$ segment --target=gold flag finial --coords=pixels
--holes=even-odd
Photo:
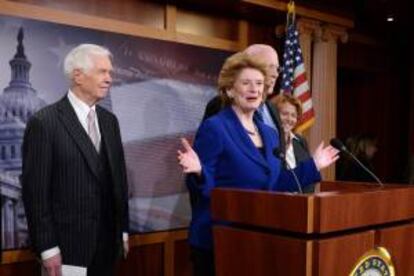
[[[294,1],[291,0],[287,5],[287,8],[288,14],[294,14],[295,12],[295,5]]]
[[[295,4],[293,0],[290,0],[288,4],[287,5],[287,12],[286,29],[289,25],[294,24],[296,15],[295,12]]]

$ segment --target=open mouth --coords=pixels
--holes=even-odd
[[[254,102],[257,101],[258,97],[246,97],[246,100],[250,102]]]

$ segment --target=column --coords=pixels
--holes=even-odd
[[[306,71],[307,78],[311,86],[312,66],[312,43],[313,37],[315,32],[320,29],[320,22],[315,20],[300,18],[297,22],[297,28],[299,33],[299,37],[302,53]]]
[[[11,248],[15,247],[15,222],[14,220],[15,216],[14,207],[14,203],[12,199],[5,197],[3,198],[2,215],[3,229],[2,229],[4,233],[2,246],[5,249]]]
[[[322,140],[326,145],[332,137],[336,137],[336,125],[337,81],[337,43],[340,38],[343,43],[348,39],[344,28],[330,25],[323,25],[315,34],[315,41],[313,46],[312,75],[312,83],[311,87],[313,104],[316,115],[316,119],[315,123],[310,130],[309,143],[311,150],[315,149]],[[335,177],[335,167],[331,166],[322,172],[323,180],[333,180]]]
[[[312,80],[312,45],[313,41],[314,33],[320,29],[320,22],[318,21],[304,18],[300,18],[297,22],[297,28],[299,33],[299,37],[303,58],[306,72],[306,76],[309,83],[309,87],[311,88]],[[306,140],[310,141],[310,128],[309,128],[302,133],[301,133]]]

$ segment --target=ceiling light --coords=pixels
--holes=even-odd
[[[392,16],[387,16],[386,20],[388,21],[386,22],[393,22],[394,21],[394,17]]]

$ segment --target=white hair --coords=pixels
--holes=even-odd
[[[268,53],[274,53],[277,57],[277,53],[275,49],[269,45],[265,44],[251,44],[253,45],[248,46],[243,52],[250,56],[261,55],[259,54]]]
[[[110,51],[106,48],[98,45],[92,44],[80,44],[69,52],[65,58],[63,66],[64,68],[64,73],[68,79],[72,79],[72,74],[75,69],[79,69],[84,72],[88,72],[93,66],[93,62],[91,58],[93,56],[105,56],[111,59],[112,55]]]

